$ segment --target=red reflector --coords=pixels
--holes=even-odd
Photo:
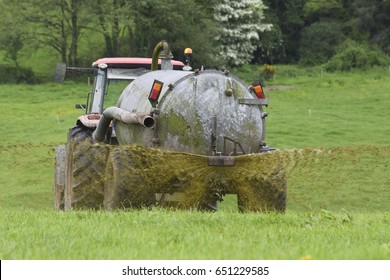
[[[159,94],[161,87],[160,85],[155,85],[153,88],[149,97],[152,100],[158,100]]]
[[[154,82],[148,98],[152,103],[156,103],[158,101],[160,93],[161,93],[163,85],[163,82],[157,81],[159,80],[154,80]]]
[[[261,99],[265,99],[265,96],[261,85],[255,85],[257,86],[253,86],[253,90],[258,98]]]

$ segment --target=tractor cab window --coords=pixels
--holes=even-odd
[[[108,71],[108,79],[111,80],[133,80],[142,75],[150,71],[144,68],[133,68],[135,69],[129,68],[109,68]]]
[[[123,91],[133,80],[142,75],[148,72],[149,70],[142,68],[131,69],[127,68],[108,68],[107,75],[108,82],[105,96],[104,107],[107,108],[111,106],[115,106],[120,96]]]
[[[111,106],[116,106],[120,96],[123,91],[129,84],[132,80],[108,80],[108,83],[106,92],[105,96],[104,107],[107,108]]]
[[[133,80],[149,71],[144,68],[120,68],[109,66],[106,64],[99,64],[99,66],[94,69],[94,83],[91,95],[89,99],[89,113],[95,113],[102,114],[105,109],[111,106],[116,106],[118,100],[120,96],[123,91]]]

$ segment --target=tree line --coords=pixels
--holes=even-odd
[[[184,60],[182,52],[187,46],[194,49],[194,63],[207,64],[211,67],[227,66],[234,67],[249,63],[257,64],[300,63],[307,65],[315,65],[327,63],[338,54],[346,49],[353,50],[355,58],[371,53],[373,57],[390,55],[390,0],[216,0],[13,0],[0,0],[1,7],[0,16],[1,31],[0,36],[0,48],[8,61],[18,68],[20,52],[33,53],[42,48],[50,48],[58,54],[59,60],[69,65],[78,66],[86,66],[98,57],[133,56],[150,57],[156,43],[163,39],[169,42],[176,59]]]

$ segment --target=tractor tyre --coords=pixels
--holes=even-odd
[[[64,210],[64,198],[65,180],[66,158],[66,150],[65,145],[62,145],[55,148],[56,155],[55,162],[54,186],[54,206],[55,210]]]
[[[67,159],[65,180],[64,205],[64,210],[75,209],[101,209],[103,205],[104,175],[108,152],[108,146],[97,144],[92,140],[92,134],[93,130],[82,126],[75,126],[68,132],[68,140],[66,146],[66,155]]]
[[[274,171],[266,177],[259,180],[255,180],[247,182],[247,188],[243,191],[238,191],[237,198],[238,208],[240,212],[252,211],[269,212],[284,212],[286,208],[286,204],[287,184],[285,173],[283,169],[279,169]]]
[[[148,190],[147,178],[147,174],[144,174],[141,167],[137,167],[132,158],[130,148],[125,148],[117,147],[112,150],[109,155],[106,170],[106,178],[104,190],[104,209],[109,211],[112,210],[120,209],[149,207],[155,205],[156,202],[155,195],[152,191]]]

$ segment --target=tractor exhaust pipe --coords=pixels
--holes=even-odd
[[[117,107],[113,106],[105,109],[101,117],[98,125],[95,131],[93,132],[92,137],[95,141],[102,142],[104,141],[110,124],[113,119],[117,120],[127,124],[138,124],[143,126],[147,128],[153,128],[155,124],[155,119],[146,113],[138,112],[129,112]]]

